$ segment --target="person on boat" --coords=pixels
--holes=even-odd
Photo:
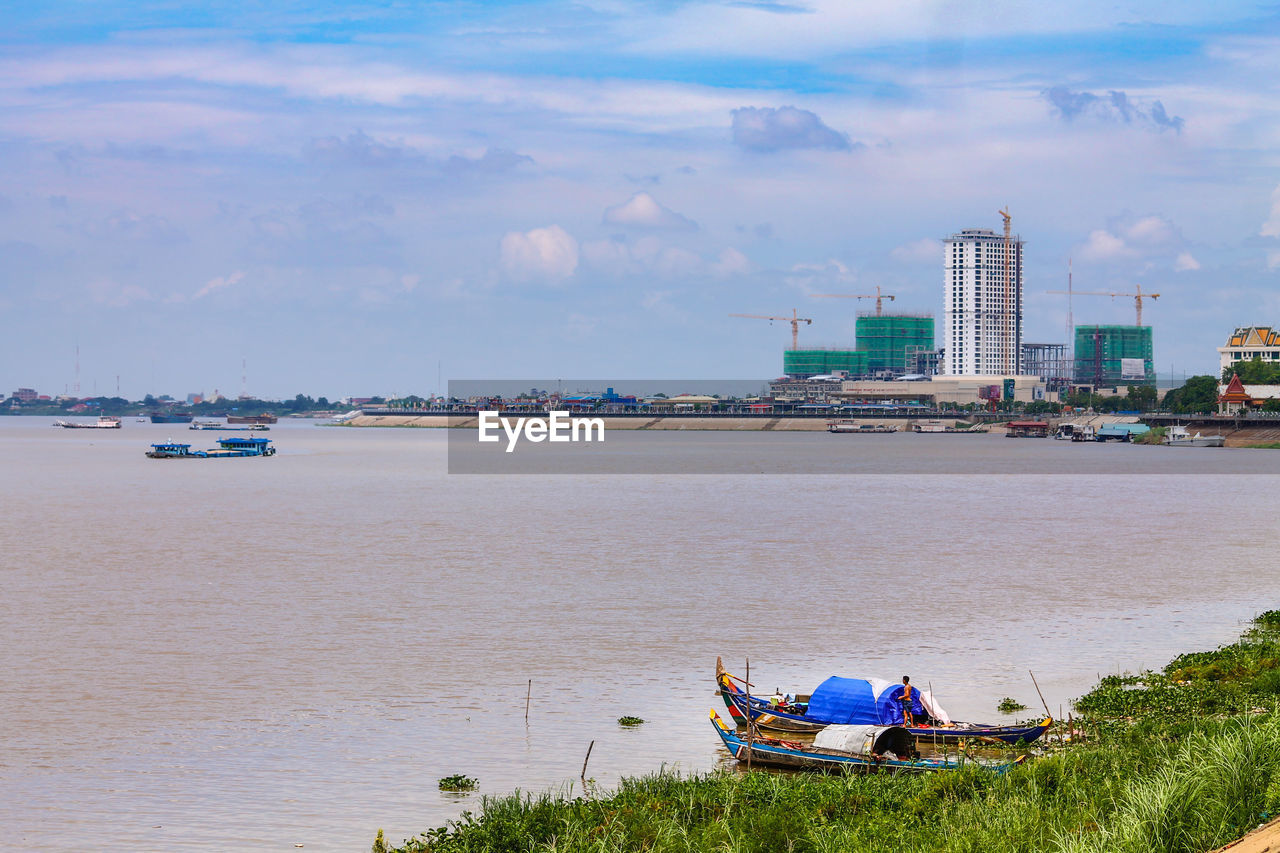
[[[903,719],[903,726],[909,727],[914,725],[914,721],[912,712],[912,708],[914,697],[914,690],[909,681],[909,676],[904,675],[902,679],[903,685],[903,691],[899,697],[899,701],[902,705]]]

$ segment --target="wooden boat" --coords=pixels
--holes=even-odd
[[[908,732],[899,726],[832,725],[817,734],[812,745],[765,736],[755,736],[748,740],[732,729],[712,709],[710,718],[726,749],[739,762],[751,761],[762,765],[793,768],[865,773],[878,772],[934,772],[976,765],[1002,773],[1026,759],[1022,755],[1010,762],[993,762],[959,756],[920,757]]]
[[[740,725],[745,724],[748,712],[755,725],[766,730],[799,734],[817,732],[832,724],[900,725],[904,722],[899,699],[903,691],[901,686],[875,679],[828,678],[811,696],[797,695],[790,702],[751,695],[749,704],[747,692],[738,686],[736,677],[724,670],[722,660],[718,657],[716,679],[718,688],[735,721]],[[1053,724],[1052,717],[1047,717],[1036,725],[1005,726],[968,722],[952,721],[928,691],[916,690],[913,717],[927,724],[904,727],[917,740],[944,743],[973,740],[997,741],[1010,744],[1030,743],[1040,738]]]

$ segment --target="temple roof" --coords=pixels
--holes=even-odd
[[[1233,374],[1232,377],[1225,390],[1218,398],[1218,403],[1247,403],[1251,401],[1250,395],[1246,392],[1238,374]]]
[[[1237,328],[1229,339],[1227,347],[1275,347],[1280,346],[1280,332],[1270,327],[1262,327],[1253,326]]]

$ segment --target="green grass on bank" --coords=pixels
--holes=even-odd
[[[553,793],[484,798],[481,810],[409,840],[399,850],[438,853],[696,851],[735,853],[774,853],[778,851],[1059,851],[1077,853],[1112,851],[1205,851],[1232,841],[1280,810],[1280,611],[1261,615],[1237,642],[1214,651],[1181,655],[1161,672],[1105,679],[1078,702],[1083,739],[1055,746],[1001,777],[975,767],[931,776],[837,775],[720,772],[691,777],[664,774],[624,780],[614,794],[599,800]]]

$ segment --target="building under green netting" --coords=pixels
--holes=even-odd
[[[857,317],[856,324],[857,348],[867,354],[867,368],[870,372],[889,371],[900,374],[909,371],[905,356],[909,348],[918,351],[930,351],[934,349],[935,324],[933,316],[900,314],[865,314]]]
[[[784,374],[795,377],[804,377],[829,374],[838,371],[845,371],[852,377],[862,376],[868,374],[867,353],[858,350],[829,348],[807,348],[784,351]]]
[[[1100,387],[1118,387],[1128,385],[1155,385],[1152,328],[1148,326],[1102,325],[1075,327],[1074,358],[1074,380],[1076,384]]]

